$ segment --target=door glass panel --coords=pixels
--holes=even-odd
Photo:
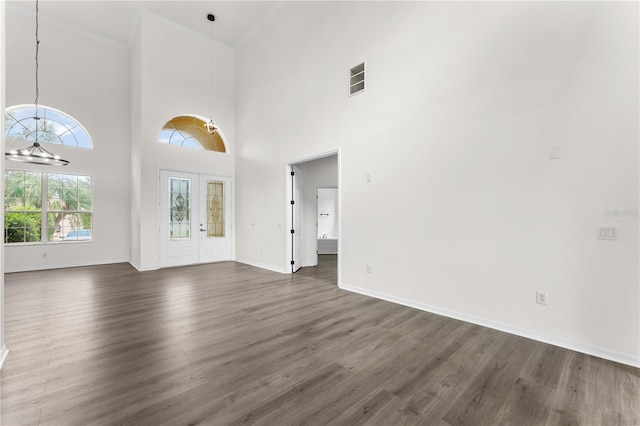
[[[207,181],[207,238],[225,237],[224,223],[225,219],[224,214],[224,183],[219,181]]]
[[[190,239],[191,217],[191,202],[190,198],[191,194],[191,179],[169,177],[169,240]]]

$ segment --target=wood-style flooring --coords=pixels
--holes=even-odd
[[[237,425],[244,424],[289,425],[295,424],[318,425],[635,425],[640,425],[640,370],[516,336],[344,291],[336,287],[335,256],[324,256],[318,268],[305,268],[295,275],[284,275],[233,262],[142,272],[123,264],[9,274],[5,278],[6,341],[11,352],[1,372],[2,425]]]

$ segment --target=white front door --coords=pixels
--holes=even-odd
[[[231,178],[200,175],[200,199],[199,244],[199,263],[203,263],[232,260],[232,247]]]
[[[162,170],[160,174],[160,235],[159,251],[160,267],[169,267],[228,260],[232,260],[231,178],[200,175]]]

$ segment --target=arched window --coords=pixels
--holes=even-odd
[[[160,133],[159,142],[168,144],[220,152],[226,153],[226,146],[219,132],[211,134],[205,130],[205,124],[208,120],[198,116],[190,115],[184,115],[173,118],[164,125]]]
[[[75,147],[92,149],[93,145],[86,129],[72,117],[61,111],[46,106],[38,105],[37,110],[35,104],[7,107],[5,114],[5,137],[28,141],[36,141],[36,127],[38,131],[38,141],[42,142]]]

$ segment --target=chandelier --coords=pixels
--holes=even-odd
[[[68,165],[69,161],[62,159],[57,155],[46,149],[39,143],[38,135],[40,126],[39,121],[42,119],[38,115],[39,81],[38,75],[39,67],[39,18],[39,5],[38,0],[36,0],[35,29],[36,52],[35,57],[35,115],[34,119],[35,125],[35,140],[32,145],[19,149],[10,151],[5,153],[5,159],[13,161],[44,165],[56,165],[61,166]],[[43,119],[42,127],[45,131],[46,120]]]

